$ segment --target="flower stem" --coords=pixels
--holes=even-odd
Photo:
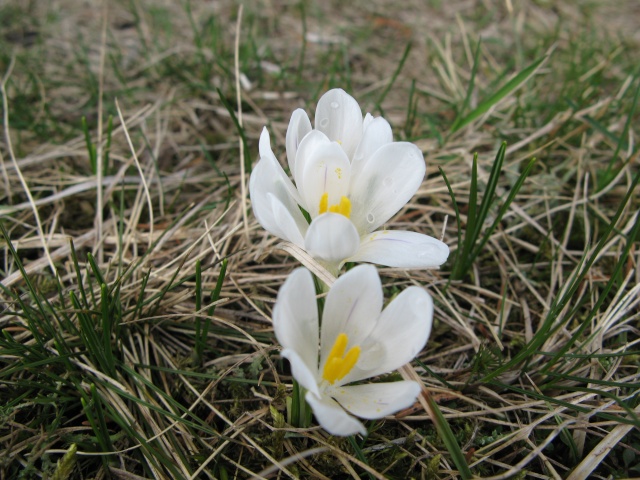
[[[291,400],[287,405],[289,412],[289,423],[293,426],[299,428],[305,428],[311,426],[311,416],[312,412],[305,398],[306,390],[294,378],[293,383],[293,390]]]

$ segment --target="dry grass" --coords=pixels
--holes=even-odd
[[[634,93],[637,87],[638,7],[631,1],[601,8],[595,5],[547,7],[543,2],[444,2],[436,7],[412,0],[401,11],[382,1],[304,5],[270,1],[245,4],[239,32],[238,79],[234,59],[238,6],[232,2],[107,2],[60,2],[8,2],[0,6],[0,71],[4,77],[4,134],[0,146],[2,197],[0,219],[17,253],[2,238],[2,345],[0,353],[0,470],[2,478],[65,478],[55,463],[74,443],[79,450],[65,462],[74,478],[457,478],[457,469],[422,405],[370,426],[368,439],[334,439],[318,427],[300,430],[287,424],[285,404],[292,380],[272,334],[270,315],[278,288],[299,261],[256,224],[244,188],[257,151],[257,138],[264,124],[270,128],[278,157],[284,161],[284,135],[291,110],[301,106],[311,112],[319,94],[336,85],[349,90],[367,111],[384,112],[398,137],[413,140],[426,154],[428,174],[419,192],[391,225],[444,238],[452,248],[451,262],[438,271],[381,270],[388,297],[410,284],[426,285],[436,301],[436,326],[414,369],[441,409],[474,475],[486,478],[622,478],[640,475],[638,347],[639,333],[638,191],[631,191],[639,164]],[[448,283],[457,248],[457,227],[451,197],[436,167],[441,167],[451,183],[465,227],[472,155],[478,151],[481,191],[502,139],[509,144],[497,194],[507,193],[530,158],[539,158],[531,174],[464,280]],[[527,83],[490,108],[489,112],[455,133],[449,131],[474,79],[467,113],[519,71],[547,52],[551,55]],[[238,115],[236,79],[241,86],[243,145],[227,107]],[[84,115],[97,166],[93,166],[81,124]],[[472,75],[475,44],[483,37],[477,74]],[[395,79],[402,53],[410,41],[412,49]],[[206,343],[198,337],[210,322]]]

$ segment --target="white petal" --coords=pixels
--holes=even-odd
[[[312,370],[310,365],[305,362],[297,352],[291,349],[285,349],[280,353],[283,357],[289,360],[293,377],[305,388],[310,392],[320,395],[319,387],[316,380],[317,376],[315,370]]]
[[[270,148],[270,137],[268,131],[265,126],[262,131],[259,141],[259,150],[261,161],[260,163],[265,162],[271,166],[271,176],[265,179],[267,182],[276,183],[276,182],[281,183],[291,197],[294,199],[297,204],[300,204],[300,197],[298,192],[291,180],[287,175]]]
[[[360,249],[347,261],[362,262],[368,262],[387,266],[403,268],[430,268],[440,266],[447,260],[449,253],[449,248],[446,244],[435,238],[415,232],[387,230],[372,233],[361,238]]]
[[[363,122],[363,132],[365,132],[371,122],[372,122],[374,118],[368,111],[365,115]]]
[[[293,216],[291,211],[285,207],[283,203],[273,195],[269,193],[267,196],[270,201],[274,220],[280,230],[280,237],[302,247],[304,244],[304,236],[308,228],[308,224],[298,209],[297,211],[300,215]]]
[[[382,287],[376,268],[371,265],[361,265],[352,269],[338,278],[330,290],[326,298],[322,319],[321,339],[320,372],[324,368],[324,364],[331,349],[340,333],[345,333],[349,340],[348,349],[361,344],[371,333],[381,312],[383,301]]]
[[[315,128],[325,133],[330,140],[339,142],[351,160],[362,135],[362,125],[363,121],[361,109],[355,99],[341,89],[332,89],[324,94],[320,99],[316,108],[315,123]]]
[[[423,288],[412,286],[401,292],[387,307],[381,314],[375,327],[366,341],[362,344],[362,353],[372,349],[379,355],[380,359],[379,365],[369,370],[360,370],[358,364],[340,383],[345,384],[389,372],[395,370],[409,362],[422,350],[431,332],[433,316],[433,302],[431,297]]]
[[[283,178],[278,173],[279,165],[269,158],[263,158],[254,167],[249,184],[250,197],[254,214],[261,226],[274,235],[293,242],[299,241],[299,237],[307,232],[308,225],[301,212],[296,201],[291,195]],[[300,231],[296,234],[291,229],[292,224]],[[274,205],[277,205],[276,210],[274,213]],[[286,215],[282,210],[286,210]]]
[[[314,219],[310,225],[305,238],[305,249],[313,256],[324,261],[337,266],[345,259],[355,254],[359,246],[360,240],[359,236],[354,226],[351,221],[341,214],[331,213],[326,213]]]
[[[383,224],[404,206],[416,192],[422,182],[426,168],[422,153],[415,145],[405,142],[396,142],[381,146],[367,162],[366,166],[357,177],[353,177],[351,188],[352,219],[360,233],[367,233],[376,229]]]
[[[298,268],[291,273],[279,291],[273,313],[273,327],[278,342],[286,349],[296,352],[312,372],[317,372],[318,356],[319,327],[315,288],[310,272],[304,268]]]
[[[400,381],[388,383],[366,384],[340,387],[330,392],[338,402],[342,406],[351,413],[365,419],[377,419],[397,412],[413,405],[421,389],[418,383],[413,381]]]
[[[328,397],[315,395],[311,392],[308,392],[305,398],[311,407],[318,422],[326,431],[332,435],[343,436],[353,435],[359,433],[366,436],[367,431],[363,424],[343,410],[335,401]]]
[[[313,130],[303,138],[298,147],[296,158],[294,179],[299,189],[303,183],[303,179],[305,167],[309,159],[314,156],[316,151],[332,143],[321,131]],[[310,207],[305,203],[301,203],[306,210],[309,211]],[[317,205],[312,206],[317,209]]]
[[[250,177],[249,188],[250,198],[254,214],[259,223],[268,231],[272,234],[280,237],[281,231],[275,221],[268,196],[269,190],[274,188],[270,179],[270,170],[266,160],[257,163],[254,168]]]
[[[286,135],[286,149],[289,167],[291,174],[295,177],[296,156],[299,144],[306,135],[312,130],[311,123],[308,116],[305,111],[301,109],[297,109],[292,114]]]
[[[387,121],[381,117],[374,118],[367,114],[371,119],[366,124],[362,138],[355,152],[352,162],[352,175],[354,178],[362,172],[369,160],[378,149],[384,145],[392,143],[393,139],[391,127]]]
[[[270,136],[267,128],[264,126],[259,139],[259,150],[260,158],[267,158],[269,157],[274,159],[276,158],[270,146]]]
[[[314,219],[319,213],[320,200],[324,193],[328,193],[328,205],[334,205],[339,203],[342,196],[349,196],[350,170],[351,166],[348,158],[340,146],[335,141],[317,148],[305,161],[302,182],[298,187],[305,203],[308,207],[308,212]],[[302,167],[298,165],[298,169]]]

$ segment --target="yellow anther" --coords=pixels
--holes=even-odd
[[[359,357],[361,350],[359,346],[355,346],[350,349],[342,359],[342,362],[337,376],[337,380],[339,380],[346,376],[354,367]]]
[[[342,196],[339,203],[332,205],[328,205],[328,194],[326,191],[321,197],[319,207],[319,215],[327,212],[340,214],[350,219],[351,209],[351,202],[348,197]]]
[[[354,346],[345,353],[348,342],[348,338],[345,333],[341,333],[337,338],[329,354],[323,370],[323,379],[332,384],[346,376],[353,368],[357,362],[361,351],[360,346]]]
[[[319,214],[322,214],[327,212],[328,208],[328,194],[326,191],[322,196],[320,200],[319,209]]]
[[[339,213],[343,215],[348,218],[350,218],[351,208],[351,203],[349,199],[346,196],[342,196],[340,202],[340,208]]]
[[[340,333],[337,338],[329,354],[328,359],[336,358],[337,357],[342,358],[348,344],[348,336],[344,333]]]

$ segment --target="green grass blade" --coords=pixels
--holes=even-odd
[[[462,222],[460,213],[457,201],[451,185],[441,166],[439,168],[440,173],[447,187],[450,197],[452,201],[452,205],[455,213],[457,226],[457,241],[458,248],[456,249],[456,253],[455,257],[452,262],[454,266],[457,265],[462,254],[463,243],[462,240]],[[447,289],[452,279],[453,274],[449,276],[449,278],[446,287]]]
[[[475,228],[473,232],[474,242],[475,243],[479,237],[483,226],[488,215],[491,207],[494,202],[494,198],[504,161],[507,143],[503,141],[497,153],[490,172],[486,187],[477,216]]]
[[[390,82],[387,85],[376,102],[376,107],[384,117],[384,113],[381,106],[388,93],[394,84],[398,76],[402,70],[411,50],[412,44],[410,41],[405,47],[404,51],[402,55],[399,63],[391,78]]]
[[[581,336],[583,331],[591,324],[593,319],[600,310],[606,300],[610,299],[609,294],[617,280],[618,276],[626,266],[626,261],[632,248],[635,248],[635,244],[640,228],[640,214],[636,219],[635,223],[628,235],[625,247],[621,254],[607,283],[600,294],[596,303],[569,340],[557,351],[541,370],[542,373],[547,373],[564,355]],[[567,316],[570,318],[574,317],[573,311]]]
[[[134,365],[139,368],[143,368],[168,374],[186,376],[210,381],[221,380],[222,382],[252,385],[263,385],[273,387],[275,387],[282,384],[258,379],[244,378],[227,375],[219,375],[211,373],[202,373],[189,370],[185,370],[173,368],[163,367],[155,365],[138,364]]]
[[[611,174],[612,170],[621,149],[624,148],[628,148],[626,140],[632,121],[633,121],[636,108],[640,99],[640,81],[638,81],[630,109],[623,129],[620,135],[614,152],[608,165],[604,178],[607,185],[613,176]],[[600,187],[604,188],[605,184]]]
[[[103,423],[104,419],[100,419],[100,414],[94,411],[95,408],[97,411],[100,398],[95,393],[95,384],[91,384],[90,389],[90,395],[87,394],[82,386],[78,384],[77,389],[81,396],[81,402],[85,416],[91,427],[102,452],[112,452],[113,450],[111,442],[106,428],[103,428]],[[104,457],[104,461],[107,462],[107,457]]]
[[[107,284],[107,282],[103,276],[101,271],[97,264],[94,257],[91,253],[87,253],[87,259],[89,263],[93,273],[99,284]]]
[[[249,175],[251,172],[252,166],[251,157],[249,154],[250,151],[248,147],[245,130],[240,124],[234,110],[228,102],[219,88],[215,88],[223,105],[227,110],[238,133],[239,134],[244,147],[245,157],[245,172]]]
[[[353,449],[356,457],[364,464],[368,466],[369,463],[362,449],[358,444],[356,440],[353,435],[348,437],[349,442]],[[374,480],[375,478],[370,472],[366,472],[368,476],[371,480]]]
[[[107,134],[106,138],[106,142],[103,154],[103,174],[105,177],[109,175],[110,167],[109,168],[111,146],[113,129],[113,115],[109,115],[107,122],[107,128],[106,130]]]
[[[466,266],[470,264],[468,260],[468,254],[471,250],[476,240],[474,236],[477,229],[477,224],[482,222],[477,217],[478,180],[477,167],[477,160],[478,156],[476,152],[473,159],[472,164],[471,179],[468,204],[467,219],[466,228],[464,234],[464,240],[459,246],[459,251],[456,256],[455,263],[452,270],[451,277],[452,280],[461,280],[467,274],[467,270]]]
[[[473,260],[478,256],[501,221],[509,207],[519,192],[526,179],[529,175],[537,159],[533,158],[529,162],[511,189],[506,199],[502,204],[491,226],[487,228],[481,241],[477,243],[473,251],[471,252],[470,256]]]
[[[84,308],[89,309],[89,305],[87,296],[84,287],[83,280],[77,255],[74,244],[73,239],[69,239],[69,244],[71,252],[70,255],[72,259],[76,276],[76,283],[80,292],[84,307]]]
[[[143,307],[145,298],[145,293],[146,287],[150,277],[151,269],[149,269],[143,277],[139,291],[138,296],[137,302],[132,314],[133,318],[140,318],[140,312]]]
[[[548,57],[548,54],[534,61],[534,62],[520,72],[513,78],[486,99],[482,101],[479,105],[464,118],[452,125],[450,133],[454,133],[480,117],[489,111],[496,104],[523,85],[529,78],[541,65]]]
[[[529,390],[513,385],[505,384],[491,379],[487,384],[492,386],[498,391],[502,391],[506,390],[518,393],[533,399],[542,400],[551,404],[564,407],[571,411],[579,413],[593,413],[594,417],[609,421],[640,427],[637,420],[637,415],[631,418],[628,418],[622,415],[609,413],[605,411],[591,410],[590,408],[562,400],[553,396],[545,395],[533,389]],[[603,391],[593,389],[589,389],[590,393],[596,393],[603,396]],[[563,388],[570,390],[578,387],[572,387],[564,386]],[[578,390],[583,392],[583,389]]]
[[[110,306],[110,297],[107,285],[103,283],[101,286],[101,311],[102,343],[102,350],[104,354],[105,362],[106,372],[113,377],[116,377],[115,362],[112,347],[112,329],[113,325],[117,320],[113,318]]]
[[[95,323],[82,307],[75,294],[72,290],[69,294],[70,296],[71,302],[76,312],[80,329],[80,334],[83,341],[83,344],[87,346],[87,350],[91,355],[93,357],[97,359],[97,362],[101,367],[106,365],[107,363],[102,355],[102,348],[100,340],[97,335]]]
[[[195,354],[197,362],[200,363],[202,357],[203,341],[201,333],[202,331],[202,318],[199,314],[202,307],[202,286],[201,263],[199,258],[195,265],[195,309],[196,313],[195,324]]]
[[[179,266],[175,270],[170,280],[155,297],[149,300],[156,300],[146,316],[155,316],[157,311],[160,307],[161,303],[165,296],[170,290],[176,286],[174,283],[188,257],[184,256],[181,261]],[[186,279],[182,280],[186,282]]]
[[[459,472],[460,477],[464,480],[471,479],[473,476],[470,470],[465,457],[446,419],[442,414],[437,404],[430,395],[423,395],[429,405],[436,429],[441,440],[442,440]]]
[[[91,138],[86,118],[84,115],[81,120],[82,128],[84,134],[86,147],[88,152],[91,169],[92,172],[95,176],[97,173],[97,155],[96,148],[91,139]]]
[[[475,85],[475,79],[477,74],[477,70],[479,62],[480,47],[481,47],[482,40],[481,37],[478,41],[474,55],[474,61],[467,90],[463,104],[460,110],[457,115],[455,120],[451,128],[451,131],[454,132],[457,130],[457,126],[462,122],[463,118],[462,116],[465,112],[469,106],[470,101]]]
[[[224,280],[226,273],[228,263],[228,259],[224,258],[221,263],[220,271],[216,283],[216,285],[212,293],[211,298],[212,304],[208,310],[208,315],[205,320],[202,332],[201,341],[201,348],[203,349],[207,341],[211,320],[215,312],[215,302],[219,300]]]
[[[583,258],[579,269],[573,277],[569,279],[570,285],[561,298],[555,299],[547,315],[536,334],[530,342],[508,362],[496,368],[483,377],[482,382],[487,382],[516,367],[536,353],[546,340],[550,330],[555,323],[558,315],[573,298],[585,277],[597,259],[600,252],[607,242],[630,199],[634,193],[640,181],[640,171],[638,171],[633,180],[630,187],[609,224],[605,229],[590,258]],[[630,242],[624,252],[628,252]],[[567,315],[565,322],[570,319]],[[619,261],[617,265],[623,265]],[[555,328],[561,328],[557,324]]]
[[[12,243],[9,235],[5,227],[4,223],[0,220],[0,229],[12,256],[13,259],[21,273],[31,297],[36,304],[39,312],[43,318],[47,318],[47,312],[41,300],[38,292],[28,275],[19,256]],[[35,331],[36,341],[39,337]],[[15,297],[20,301],[19,297]],[[22,307],[26,309],[26,306]]]

